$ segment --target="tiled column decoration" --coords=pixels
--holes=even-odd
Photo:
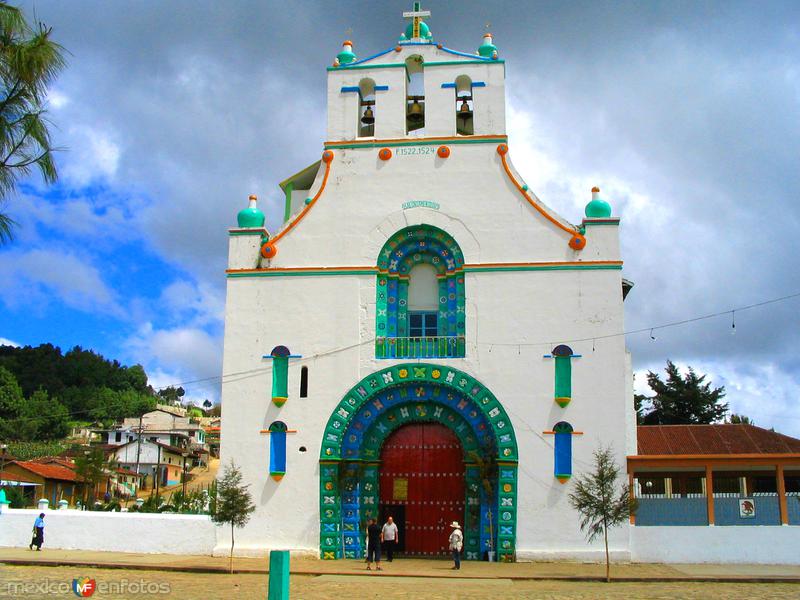
[[[322,560],[330,560],[342,558],[341,535],[340,527],[341,521],[341,499],[339,487],[339,475],[340,465],[338,461],[325,462],[321,461],[320,466],[321,475],[320,480],[321,491],[320,496],[321,500],[320,507],[321,528],[320,533],[320,552]]]
[[[517,509],[516,505],[517,497],[517,474],[518,464],[509,462],[508,463],[498,462],[499,483],[498,496],[498,517],[497,554],[500,562],[513,562],[515,558],[515,550]]]
[[[361,558],[363,550],[363,530],[360,512],[359,464],[355,462],[342,463],[342,522],[343,552],[344,558]]]
[[[465,478],[466,496],[464,526],[465,537],[464,544],[465,560],[481,560],[481,553],[482,549],[480,544],[481,538],[481,489],[480,470],[477,465],[468,464],[466,467]]]

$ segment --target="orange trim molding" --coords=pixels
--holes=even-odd
[[[527,202],[550,222],[563,231],[570,234],[569,246],[575,250],[582,250],[586,244],[586,240],[584,235],[574,227],[567,227],[548,213],[536,202],[530,196],[527,190],[527,186],[522,186],[512,174],[507,160],[508,148],[507,144],[501,144],[497,146],[497,151],[500,156],[504,170],[510,180]]]
[[[322,160],[325,165],[325,171],[322,183],[320,188],[312,199],[296,217],[281,231],[273,238],[269,242],[273,247],[278,241],[292,230],[305,216],[315,204],[325,190],[329,175],[334,154],[332,150],[325,150],[322,155]]]

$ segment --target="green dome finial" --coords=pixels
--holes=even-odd
[[[406,40],[418,39],[429,40],[433,37],[428,25],[422,19],[422,17],[427,17],[431,15],[430,11],[421,9],[421,2],[414,2],[412,11],[403,12],[403,17],[411,20],[405,31],[404,36]]]
[[[353,43],[349,40],[345,40],[343,43],[342,50],[336,57],[340,64],[348,64],[354,62],[357,58],[352,49]]]
[[[493,43],[493,38],[492,34],[487,32],[484,36],[483,41],[481,45],[478,49],[478,54],[485,58],[491,58],[496,59],[498,55],[497,47]]]
[[[237,218],[238,227],[243,228],[263,228],[265,223],[265,215],[256,206],[257,197],[254,195],[249,195],[249,206],[238,213]]]
[[[611,217],[612,211],[611,205],[600,197],[600,189],[597,187],[592,187],[592,200],[585,206],[585,216],[588,218],[607,218]]]

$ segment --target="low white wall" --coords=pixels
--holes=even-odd
[[[45,520],[45,548],[148,553],[211,555],[216,543],[216,527],[208,515],[189,515],[82,511],[68,510],[47,510]],[[40,511],[32,509],[10,509],[0,515],[0,547],[27,547],[31,541],[33,524]]]
[[[792,526],[642,526],[630,528],[631,544],[631,559],[635,562],[690,563],[738,563],[761,564],[787,564],[800,565],[800,554],[797,550],[800,545],[800,527]]]

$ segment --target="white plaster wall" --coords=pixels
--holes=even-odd
[[[702,526],[696,527],[660,526],[656,527],[630,527],[631,549],[631,559],[636,562],[693,563],[716,563],[783,564],[800,565],[800,558],[797,549],[800,544],[800,527],[784,526]]]
[[[576,476],[590,468],[593,452],[601,445],[611,445],[621,468],[635,440],[630,369],[622,337],[602,337],[624,331],[620,270],[561,270],[466,273],[466,358],[432,360],[473,374],[496,395],[510,416],[520,450],[517,551],[520,557],[551,556],[593,557],[598,549],[587,545],[566,498],[571,485],[560,485],[553,475],[553,438],[543,433],[564,419],[584,434],[573,436],[573,470]],[[250,524],[238,535],[237,547],[242,554],[262,554],[272,547],[319,553],[319,455],[324,426],[341,397],[363,377],[392,363],[374,358],[375,316],[375,274],[337,276],[294,276],[228,279],[223,370],[227,375],[222,386],[222,461],[240,464],[257,506]],[[278,255],[264,267],[375,267],[380,248],[392,234],[405,226],[424,223],[444,229],[459,243],[468,264],[619,260],[618,226],[587,227],[587,246],[581,253],[568,248],[569,234],[558,229],[525,201],[506,176],[494,143],[452,145],[448,160],[432,154],[403,155],[396,146],[392,160],[380,161],[377,148],[335,150],[327,188],[306,217],[277,243]],[[355,132],[355,109],[339,90],[369,76],[390,90],[378,93],[377,107],[399,105],[401,112],[383,122],[376,113],[378,137],[401,137],[405,100],[405,76],[402,68],[329,71],[329,140],[346,139]],[[436,66],[425,72],[428,93],[447,99],[448,112],[431,96],[427,124],[436,129],[451,119],[453,90],[440,87],[462,73],[487,84],[476,98],[476,128],[481,118],[492,127],[482,133],[504,132],[503,64]],[[553,400],[554,363],[542,357],[560,343],[568,343],[581,357],[573,360],[573,402],[563,410]],[[261,358],[279,343],[305,358],[289,361],[289,401],[280,409],[271,403],[271,362]],[[277,419],[298,431],[287,436],[287,473],[279,483],[269,478],[269,437],[258,432]],[[436,57],[436,46],[416,46],[376,59],[376,64],[402,62],[406,53],[425,53],[426,62]],[[615,530],[610,540],[615,556],[626,558],[629,547],[628,526]],[[252,264],[256,259],[235,236],[231,247],[231,263]],[[298,398],[300,368],[309,366],[309,397]],[[403,209],[401,204],[415,199],[436,202],[440,208]],[[321,185],[324,163],[308,195],[313,196]]]
[[[216,527],[207,515],[177,515],[57,510],[46,511],[44,548],[145,553],[211,555],[216,543]],[[26,548],[30,543],[33,524],[40,511],[31,509],[9,509],[0,516],[0,547]]]

